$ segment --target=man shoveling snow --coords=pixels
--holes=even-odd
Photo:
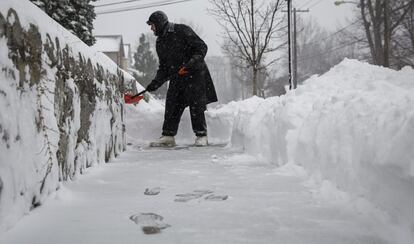
[[[217,97],[213,82],[206,64],[204,58],[207,52],[207,46],[203,40],[188,26],[169,22],[166,14],[161,11],[157,11],[151,14],[147,23],[157,37],[156,44],[156,49],[159,60],[159,67],[156,75],[152,82],[147,86],[146,91],[150,92],[158,89],[164,83],[169,80],[170,82],[167,94],[162,135],[159,139],[150,143],[151,147],[172,147],[176,145],[174,137],[177,133],[180,120],[185,108],[189,106],[191,118],[192,128],[196,136],[195,146],[208,146],[207,133],[207,126],[204,113],[206,109],[207,104],[217,101]]]

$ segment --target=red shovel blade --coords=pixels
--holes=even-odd
[[[144,96],[143,95],[137,96],[133,96],[128,94],[124,94],[124,100],[126,104],[135,104],[139,102],[140,100],[144,98]]]

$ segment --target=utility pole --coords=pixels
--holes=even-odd
[[[283,12],[287,12],[288,14],[288,41],[289,63],[289,90],[294,89],[296,89],[297,85],[297,34],[296,13],[299,12],[309,12],[309,10],[298,10],[294,7],[294,17],[293,44],[293,63],[292,60],[292,52],[291,23],[291,14],[292,10],[291,1],[293,0],[286,0],[288,3],[288,10],[286,11],[281,11]]]
[[[297,22],[296,13],[299,12],[309,12],[309,10],[297,10],[295,7],[293,12],[294,14],[293,20],[294,22],[294,27],[293,36],[294,34],[293,41],[293,89],[296,89],[297,87],[297,79],[298,81],[297,72],[297,50]]]
[[[287,1],[287,5],[288,11],[287,9],[288,17],[288,54],[289,72],[289,90],[291,90],[293,86],[292,85],[292,64],[291,59],[292,61],[291,43],[291,1],[293,0],[285,0]]]

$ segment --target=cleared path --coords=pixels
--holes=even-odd
[[[311,244],[341,244],[350,243],[379,244],[388,243],[380,237],[387,235],[381,231],[378,223],[365,214],[359,214],[339,204],[320,199],[304,184],[305,176],[300,169],[293,167],[275,168],[257,161],[253,158],[221,147],[194,148],[175,150],[144,149],[131,146],[128,151],[108,164],[91,169],[75,181],[68,184],[43,206],[33,211],[25,217],[12,229],[0,236],[0,244],[20,244],[99,243],[122,244],[152,243],[163,244],[237,244],[250,243],[271,244],[275,243],[288,244],[296,243]]]

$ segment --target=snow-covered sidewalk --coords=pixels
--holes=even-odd
[[[0,240],[1,244],[52,243],[56,244],[69,243],[86,244],[100,243],[131,243],[208,244],[275,243],[337,244],[346,243],[390,243],[382,239],[389,234],[377,221],[366,213],[360,214],[340,204],[320,198],[306,182],[307,178],[305,173],[300,167],[288,165],[278,168],[259,162],[253,158],[233,150],[220,147],[194,148],[175,150],[145,149],[131,146],[128,151],[110,163],[91,170],[74,181],[67,184],[51,199],[43,206],[30,212],[29,216],[24,217],[15,227],[1,235]],[[147,232],[160,232],[156,234],[145,234],[142,229],[145,225]],[[148,187],[147,193],[153,191],[153,195],[143,194]]]

